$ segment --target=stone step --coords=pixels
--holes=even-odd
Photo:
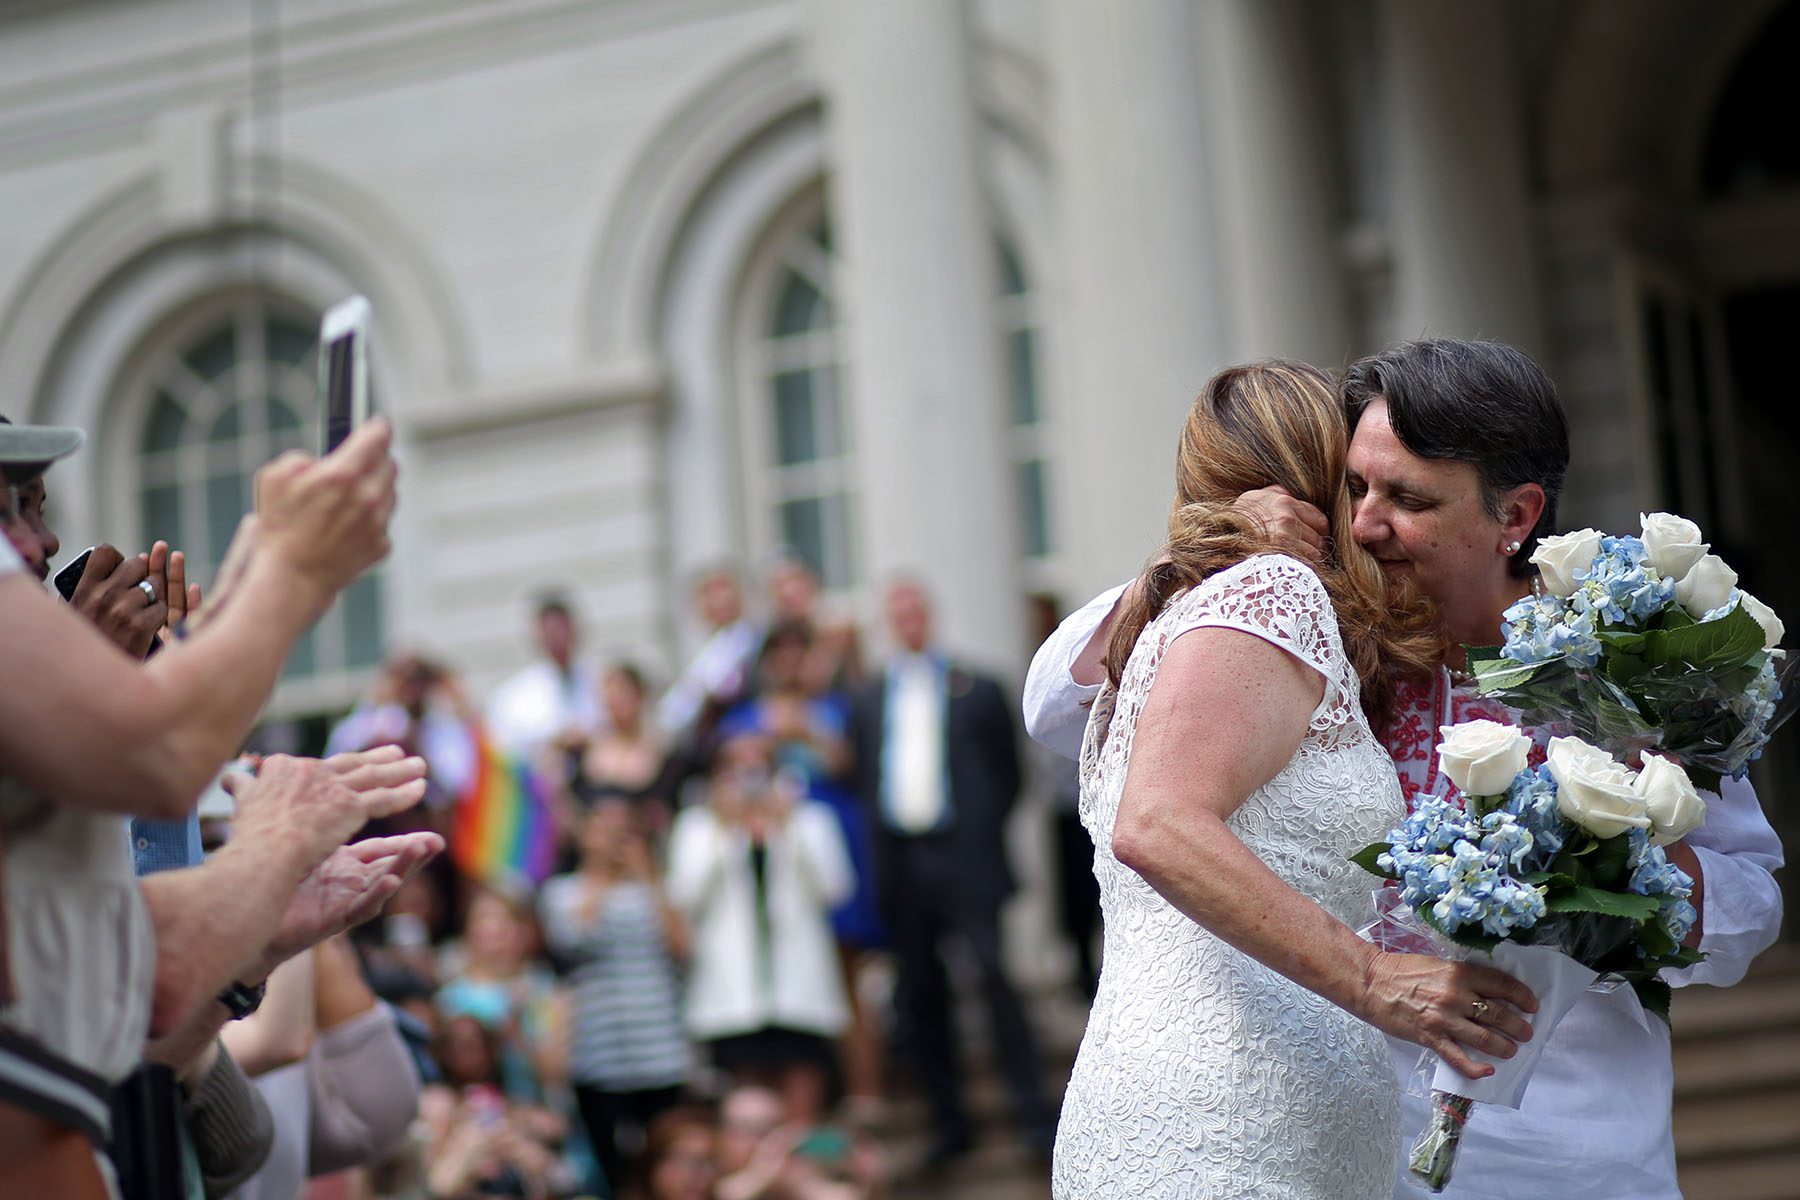
[[[1750,1095],[1715,1096],[1677,1101],[1674,1108],[1674,1135],[1678,1160],[1685,1166],[1707,1161],[1788,1151],[1800,1146],[1800,1083],[1765,1089]]]
[[[1728,1036],[1747,1030],[1769,1030],[1800,1027],[1800,980],[1755,977],[1728,989],[1701,987],[1677,989],[1672,1006],[1672,1028],[1676,1040],[1702,1039],[1721,1035]]]
[[[1719,1162],[1683,1164],[1678,1171],[1679,1183],[1685,1200],[1800,1200],[1800,1148],[1791,1148],[1750,1158]]]
[[[1783,1084],[1800,1085],[1800,1027],[1769,1030],[1751,1030],[1732,1036],[1721,1035],[1702,1039],[1676,1038],[1673,1048],[1675,1095],[1678,1100],[1730,1091],[1746,1091]]]

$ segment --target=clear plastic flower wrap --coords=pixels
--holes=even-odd
[[[1450,1179],[1464,1126],[1478,1103],[1517,1107],[1556,1024],[1597,979],[1631,986],[1645,1010],[1667,1021],[1669,990],[1658,972],[1700,960],[1697,952],[1682,945],[1697,917],[1689,900],[1693,881],[1669,860],[1662,847],[1704,819],[1704,804],[1680,767],[1652,755],[1641,772],[1579,739],[1552,738],[1544,766],[1522,766],[1531,740],[1517,730],[1484,721],[1446,727],[1437,752],[1447,780],[1459,788],[1478,787],[1489,793],[1424,797],[1386,838],[1359,851],[1353,861],[1398,885],[1376,894],[1381,917],[1363,934],[1386,950],[1482,961],[1522,980],[1538,999],[1533,1038],[1505,1060],[1470,1052],[1495,1069],[1487,1078],[1469,1079],[1429,1054],[1431,1115],[1408,1157],[1411,1172],[1434,1192]]]
[[[1480,692],[1513,708],[1525,726],[1579,737],[1629,760],[1649,749],[1680,762],[1699,786],[1716,791],[1722,777],[1740,777],[1795,706],[1784,698],[1800,696],[1790,684],[1795,665],[1777,646],[1784,631],[1779,619],[1754,597],[1736,588],[1736,574],[1713,556],[1671,563],[1652,532],[1660,523],[1685,523],[1664,513],[1644,517],[1646,537],[1609,537],[1590,531],[1564,536],[1585,560],[1561,563],[1559,571],[1546,570],[1545,590],[1517,601],[1505,612],[1501,645],[1469,649],[1469,664]],[[1707,549],[1693,528],[1694,550]]]

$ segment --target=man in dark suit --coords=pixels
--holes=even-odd
[[[1000,909],[1015,887],[1004,848],[1004,826],[1021,787],[1022,775],[1012,705],[996,681],[948,661],[932,649],[930,606],[921,586],[903,581],[889,587],[885,606],[897,653],[856,698],[854,725],[859,789],[870,814],[880,904],[893,938],[898,970],[896,1002],[902,1027],[930,1100],[934,1126],[932,1165],[943,1165],[971,1148],[972,1129],[962,1100],[950,988],[939,949],[952,939],[963,943],[978,966],[992,1032],[1022,1135],[1033,1150],[1048,1154],[1054,1132],[1041,1090],[1035,1043],[1019,999],[1003,969],[999,930]]]

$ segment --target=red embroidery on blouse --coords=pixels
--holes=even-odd
[[[1409,811],[1420,797],[1456,791],[1446,780],[1440,785],[1436,750],[1440,726],[1482,719],[1514,725],[1513,714],[1500,703],[1481,697],[1469,688],[1452,688],[1447,671],[1439,670],[1429,682],[1402,682],[1398,689],[1394,712],[1380,738],[1393,759]],[[1534,766],[1543,762],[1543,739],[1535,736],[1531,761]]]

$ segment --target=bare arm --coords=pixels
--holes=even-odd
[[[336,930],[322,923],[326,917],[367,919],[356,906],[384,902],[399,885],[389,869],[398,858],[414,869],[436,842],[430,834],[333,849],[371,817],[402,811],[423,795],[425,763],[388,747],[324,761],[276,756],[266,761],[257,780],[239,785],[240,809],[233,840],[200,867],[159,873],[140,881],[155,929],[158,952],[151,1022],[153,1038],[179,1031],[233,979],[252,985],[286,958]],[[391,842],[406,845],[407,852],[363,862]],[[197,1029],[191,1047],[203,1046],[211,1034]],[[179,1050],[169,1049],[165,1061],[182,1061]]]
[[[219,1036],[224,1046],[250,1077],[304,1060],[313,1043],[315,1032],[315,964],[310,951],[289,959],[268,976],[266,994],[257,1011],[246,1018],[226,1025]]]
[[[1496,1006],[1483,1026],[1465,1017],[1475,998],[1490,995],[1533,1010],[1536,1001],[1519,983],[1498,971],[1416,955],[1383,954],[1277,875],[1232,833],[1225,821],[1250,795],[1273,779],[1294,756],[1323,692],[1323,679],[1300,661],[1255,636],[1232,630],[1200,628],[1181,636],[1166,653],[1138,724],[1113,836],[1113,853],[1184,914],[1255,959],[1387,1032],[1428,1045],[1470,1078],[1492,1073],[1468,1057],[1459,1041],[1504,1058],[1531,1033],[1527,1024],[1504,1006]]]
[[[256,482],[267,511],[243,525],[227,559],[241,565],[214,614],[194,636],[140,667],[80,617],[23,577],[0,578],[0,674],[33,683],[31,689],[11,689],[0,707],[0,747],[12,775],[42,794],[76,806],[169,819],[187,814],[218,767],[238,749],[271,690],[292,643],[324,610],[338,590],[387,553],[385,527],[393,502],[393,470],[387,424],[373,421],[325,461],[284,458],[264,469]]]

